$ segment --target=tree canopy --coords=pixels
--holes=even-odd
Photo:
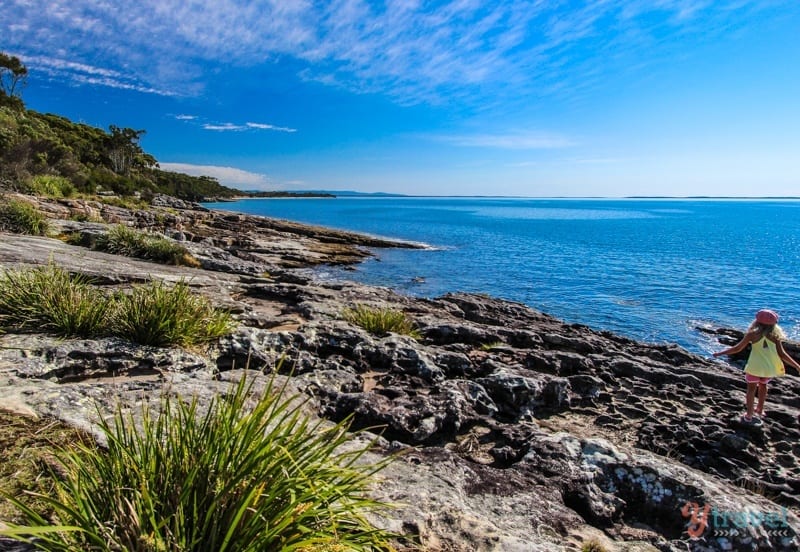
[[[19,58],[0,52],[0,95],[5,101],[3,103],[19,104],[21,107],[21,91],[26,82],[28,71]]]

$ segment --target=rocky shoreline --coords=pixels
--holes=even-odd
[[[761,428],[739,424],[745,392],[740,367],[691,354],[676,346],[643,344],[611,333],[564,322],[519,304],[481,295],[454,293],[434,299],[411,298],[386,289],[345,282],[319,282],[308,269],[321,264],[355,264],[383,247],[422,246],[247,215],[203,209],[197,205],[161,196],[150,210],[131,210],[82,200],[36,201],[59,233],[98,234],[114,222],[160,232],[183,243],[200,264],[199,268],[168,266],[95,251],[52,238],[0,234],[0,269],[53,262],[114,289],[153,279],[187,283],[233,313],[241,324],[233,334],[203,352],[137,346],[117,339],[67,340],[36,334],[0,335],[0,405],[15,412],[56,418],[91,432],[97,403],[109,410],[119,401],[132,407],[168,388],[173,394],[208,397],[221,391],[244,370],[286,374],[296,392],[310,397],[313,413],[337,421],[352,413],[354,428],[384,427],[379,454],[404,452],[383,474],[375,495],[399,506],[376,523],[404,534],[424,551],[531,551],[576,550],[592,539],[610,550],[797,550],[800,544],[800,384],[795,373],[771,386],[767,419]],[[356,304],[401,309],[414,320],[421,337],[372,335],[343,319],[341,311]],[[708,516],[695,539],[686,534],[692,520],[706,506]],[[714,330],[722,345],[738,338],[735,330]]]

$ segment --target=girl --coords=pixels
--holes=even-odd
[[[778,324],[779,315],[772,310],[764,309],[757,312],[755,320],[751,324],[741,341],[735,345],[722,351],[713,353],[714,357],[734,354],[743,350],[750,343],[751,349],[745,369],[745,380],[747,384],[746,407],[746,413],[742,418],[742,422],[755,425],[761,425],[761,419],[764,415],[764,404],[767,393],[767,384],[772,377],[779,377],[785,375],[784,362],[800,370],[800,365],[784,351],[782,342],[786,337],[783,331]],[[758,395],[758,402],[754,409],[756,391]]]

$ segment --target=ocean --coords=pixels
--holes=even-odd
[[[456,291],[479,292],[520,302],[562,319],[652,343],[676,343],[695,353],[707,354],[720,347],[697,327],[730,327],[744,330],[759,308],[768,307],[781,313],[781,325],[791,339],[800,340],[800,200],[634,199],[553,199],[445,197],[381,197],[376,196],[296,199],[249,199],[233,202],[203,204],[208,207],[268,216],[428,244],[431,250],[375,250],[377,256],[350,270],[332,267],[317,268],[316,276],[323,279],[345,279],[392,288],[414,296],[433,297]]]

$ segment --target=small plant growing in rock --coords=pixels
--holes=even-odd
[[[115,225],[105,234],[98,237],[93,246],[94,249],[116,254],[171,264],[189,266],[196,266],[200,265],[191,255],[185,247],[162,236],[136,230],[123,225]]]
[[[77,449],[61,451],[58,460],[63,477],[55,477],[55,493],[44,498],[55,513],[52,521],[15,497],[6,496],[22,513],[26,526],[13,525],[0,534],[33,543],[41,550],[56,551],[78,550],[159,552],[176,550],[195,551],[339,550],[368,551],[392,550],[390,533],[372,527],[363,514],[386,507],[366,495],[373,477],[389,460],[372,463],[363,460],[372,443],[346,448],[348,419],[334,426],[312,421],[302,411],[302,404],[271,383],[251,408],[252,387],[243,381],[228,397],[213,399],[207,410],[201,410],[196,399],[188,402],[163,395],[158,414],[145,407],[138,425],[131,415],[118,410],[110,422],[100,415],[100,427],[108,449],[79,444]]]
[[[581,548],[581,552],[608,552],[608,549],[604,546],[596,539],[591,539],[583,544]]]
[[[102,333],[107,323],[107,317],[111,304],[107,296],[91,285],[90,280],[82,276],[72,276],[66,271],[52,264],[31,269],[17,270],[10,270],[0,273],[0,328],[24,331],[38,331],[51,332],[59,335],[89,337]]]
[[[494,341],[496,342],[485,343],[480,345],[480,350],[486,352],[491,351],[491,350],[496,348],[506,346],[504,345],[506,344],[501,341]]]
[[[46,217],[32,205],[28,202],[14,199],[10,199],[0,196],[0,231],[7,231],[13,233],[35,235],[41,236],[46,235],[49,227]]]
[[[0,273],[0,330],[47,332],[65,336],[96,337],[114,335],[145,345],[163,346],[170,345],[195,346],[218,338],[230,332],[235,324],[230,313],[213,307],[207,298],[192,292],[183,280],[172,287],[158,281],[136,287],[129,293],[119,293],[109,296],[91,284],[89,279],[80,275],[74,276],[52,263],[30,269],[8,270]]]
[[[413,321],[402,311],[389,308],[375,308],[364,305],[358,305],[352,308],[346,309],[342,314],[344,319],[375,335],[382,336],[391,332],[410,336],[416,339],[420,337],[418,330],[414,326]]]
[[[135,287],[130,294],[117,294],[112,332],[141,344],[159,346],[171,344],[191,346],[210,341],[229,333],[233,327],[233,321],[229,313],[215,308],[211,304],[205,297],[192,293],[187,284],[182,281],[172,287],[157,282]]]

